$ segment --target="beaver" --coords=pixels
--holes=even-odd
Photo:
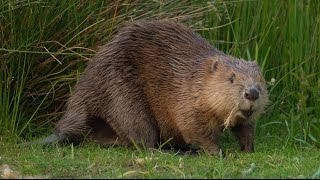
[[[101,145],[108,145],[115,144],[125,146],[130,146],[134,143],[149,148],[156,148],[160,142],[169,141],[172,146],[182,147],[189,144],[195,144],[212,154],[216,154],[220,151],[219,144],[219,137],[224,128],[230,128],[239,142],[242,151],[254,152],[253,141],[256,118],[263,112],[268,100],[268,94],[265,81],[256,62],[250,62],[230,56],[215,48],[199,35],[186,25],[170,20],[141,20],[128,23],[118,31],[111,41],[102,47],[88,64],[75,87],[73,94],[68,100],[66,112],[56,125],[53,134],[37,142],[44,144],[56,142],[82,142],[86,136]]]

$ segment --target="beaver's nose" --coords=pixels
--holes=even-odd
[[[255,88],[250,88],[246,90],[244,96],[246,99],[253,101],[257,100],[259,97],[259,91]]]

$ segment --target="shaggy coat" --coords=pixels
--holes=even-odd
[[[242,150],[253,152],[253,134],[256,117],[264,110],[268,97],[265,82],[256,63],[246,61],[229,56],[211,46],[208,42],[184,25],[169,20],[160,20],[158,21],[141,21],[130,23],[123,27],[111,41],[100,49],[94,58],[88,64],[67,104],[67,109],[61,120],[56,125],[53,136],[60,142],[67,140],[74,141],[82,141],[84,137],[89,137],[101,145],[117,144],[128,146],[133,142],[144,145],[149,148],[154,148],[158,145],[169,140],[169,144],[175,147],[183,147],[188,144],[196,144],[213,154],[219,153],[218,136],[224,128],[230,127],[238,139]]]

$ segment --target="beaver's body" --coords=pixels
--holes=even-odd
[[[239,139],[243,150],[253,151],[253,133],[255,118],[263,109],[267,100],[267,92],[265,88],[265,82],[259,71],[258,67],[255,63],[243,61],[224,54],[213,47],[190,29],[178,23],[163,20],[161,21],[144,21],[133,23],[121,29],[111,42],[101,48],[93,60],[88,65],[75,88],[74,92],[68,102],[66,112],[55,128],[54,134],[60,142],[68,139],[72,141],[81,140],[87,135],[100,144],[111,144],[130,145],[132,140],[139,144],[143,142],[148,148],[156,147],[160,139],[163,143],[172,137],[171,145],[197,144],[212,153],[218,152],[218,138],[221,131],[225,126],[230,126]]]

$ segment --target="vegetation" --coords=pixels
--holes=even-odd
[[[244,177],[242,171],[249,168],[253,162],[254,170],[245,177],[311,177],[319,178],[320,119],[320,2],[316,0],[271,1],[267,0],[219,0],[206,2],[197,0],[173,1],[143,1],[130,0],[124,1],[36,0],[1,0],[0,5],[0,140],[0,163],[12,164],[28,174],[50,174],[55,177],[109,177]],[[135,151],[118,148],[102,149],[93,145],[82,146],[71,150],[74,155],[69,155],[71,146],[44,148],[37,147],[22,150],[14,148],[12,142],[19,142],[23,139],[37,138],[50,132],[54,124],[61,116],[65,108],[65,102],[72,92],[74,85],[85,67],[85,63],[93,57],[99,46],[106,43],[124,22],[140,19],[160,19],[163,18],[175,19],[189,25],[220,50],[237,57],[257,61],[260,66],[269,85],[270,103],[265,113],[258,121],[257,130],[257,153],[249,155],[239,153],[237,149],[227,154],[228,160],[221,160],[217,157],[210,157],[204,154],[199,156],[181,156],[170,153]],[[128,159],[134,160],[145,157],[158,158],[158,161],[145,161],[145,166],[128,165]],[[179,167],[180,157],[185,165]],[[233,138],[226,136],[225,142]],[[49,169],[43,167],[51,165]],[[89,170],[92,164],[93,170]]]
[[[102,148],[93,144],[87,144],[75,147],[71,145],[63,146],[52,146],[43,148],[38,146],[30,148],[14,148],[14,146],[6,144],[0,144],[1,159],[0,160],[0,175],[1,173],[1,163],[8,165],[12,171],[11,173],[3,173],[1,177],[26,178],[132,178],[237,178],[311,178],[318,179],[320,176],[320,168],[319,166],[320,154],[318,149],[295,149],[291,147],[283,147],[281,142],[275,139],[271,140],[267,137],[257,139],[256,152],[252,154],[241,153],[233,140],[229,143],[224,143],[223,147],[227,154],[226,158],[211,156],[205,153],[198,155],[181,155],[174,151],[157,150],[153,151],[137,150],[119,147],[107,148]]]

